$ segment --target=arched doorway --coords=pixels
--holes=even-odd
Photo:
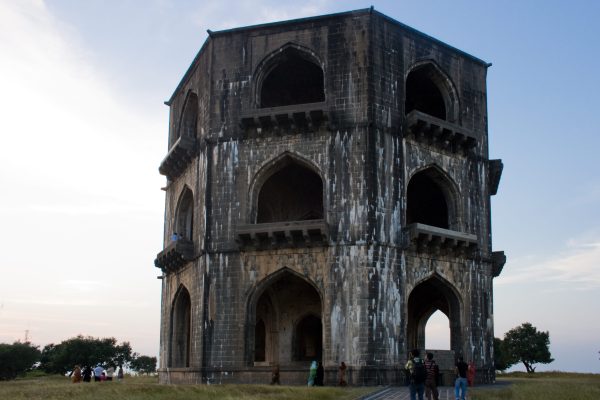
[[[426,343],[426,325],[432,315],[437,311],[441,312],[449,319],[450,341],[450,349],[457,353],[461,353],[462,345],[462,334],[461,321],[462,317],[461,306],[461,302],[459,296],[451,284],[438,276],[435,275],[417,285],[411,292],[409,296],[407,314],[408,318],[407,329],[407,340],[408,350],[415,348],[420,349],[425,349]]]
[[[180,238],[186,239],[191,241],[193,238],[193,212],[194,204],[192,191],[187,187],[185,187],[180,196],[176,212],[175,224],[173,232],[178,234]]]
[[[190,367],[191,335],[191,300],[188,290],[182,285],[175,296],[173,303],[171,314],[170,340],[169,367]]]
[[[405,84],[405,115],[413,111],[418,111],[439,119],[451,122],[455,122],[457,115],[458,103],[455,89],[449,78],[444,74],[438,66],[431,62],[425,62],[414,67],[407,76]]]
[[[309,359],[313,360],[320,359],[322,352],[322,303],[321,298],[315,287],[303,277],[289,269],[285,268],[268,277],[260,284],[249,302],[249,323],[253,329],[248,329],[247,346],[250,364],[259,365],[290,365]]]

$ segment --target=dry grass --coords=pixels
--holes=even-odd
[[[374,390],[374,388],[351,387],[347,388],[327,387],[312,388],[296,386],[234,385],[159,385],[156,378],[140,377],[126,379],[122,382],[112,382],[72,384],[67,378],[52,376],[4,382],[0,382],[0,399],[26,400],[103,400],[110,399],[127,400],[158,399],[181,400],[236,399],[252,400],[265,399],[282,399],[286,400],[305,399],[330,400],[348,400],[355,399]]]
[[[480,389],[474,388],[470,391],[471,399],[476,400],[586,400],[596,400],[600,399],[600,374],[584,374],[553,372],[529,374],[523,373],[514,373],[501,376],[498,380],[502,382],[510,381],[513,384],[506,386],[501,386],[496,389]]]

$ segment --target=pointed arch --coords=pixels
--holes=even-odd
[[[415,284],[408,297],[407,306],[407,351],[414,348],[421,349],[425,349],[425,328],[428,320],[438,310],[447,316],[450,323],[450,346],[457,354],[461,353],[462,347],[462,332],[463,304],[461,296],[454,286],[437,272],[436,272]]]
[[[304,276],[286,267],[284,267],[261,280],[248,295],[247,305],[246,356],[249,365],[260,363],[287,365],[302,359],[307,353],[307,348],[310,354],[322,354],[322,294],[314,283]],[[262,325],[264,325],[264,359],[262,352]],[[313,316],[304,324],[299,325],[308,315]]]
[[[318,167],[308,160],[296,154],[286,151],[263,165],[256,174],[251,184],[250,193],[250,220],[255,223],[324,219],[324,182]]]
[[[459,118],[459,100],[458,93],[452,81],[444,71],[432,60],[422,60],[409,68],[405,77],[405,114],[409,114],[411,111],[416,110],[450,122],[457,123]]]
[[[175,215],[175,219],[173,228],[173,232],[178,234],[177,235],[181,238],[189,240],[193,240],[194,201],[192,190],[186,185],[183,189],[178,199]]]
[[[190,90],[187,94],[184,104],[183,109],[180,120],[178,132],[178,137],[186,137],[195,138],[197,134],[197,128],[199,108],[199,103],[197,94]]]
[[[288,105],[321,102],[325,101],[325,81],[323,65],[314,51],[294,43],[287,43],[265,57],[257,67],[255,74],[256,88],[255,86],[256,103],[259,108],[284,106]]]
[[[406,187],[406,197],[407,201],[406,214],[407,225],[414,223],[421,223],[446,229],[456,230],[460,230],[462,218],[462,214],[460,206],[460,193],[457,185],[454,181],[445,171],[435,164],[431,164],[415,171],[411,174]]]
[[[191,309],[191,298],[188,290],[184,285],[180,285],[174,297],[171,309],[170,337],[169,367],[190,367],[191,354],[191,328],[192,324]]]

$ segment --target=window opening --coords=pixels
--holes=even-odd
[[[434,71],[432,66],[426,66],[416,69],[409,73],[406,82],[406,92],[405,109],[406,115],[412,111],[416,110],[430,115],[440,119],[446,120],[446,107],[443,95],[439,88],[432,79],[431,76]]]
[[[298,50],[290,49],[285,51],[277,60],[277,64],[268,74],[264,79],[261,87],[260,104],[261,108],[284,106],[288,105],[320,102],[325,101],[323,72],[321,67],[303,57]]]
[[[310,220],[323,218],[323,185],[320,176],[307,168],[294,164],[290,164],[281,169],[268,178],[262,186],[258,197],[257,216],[257,223]]]
[[[420,223],[445,229],[449,229],[448,216],[448,207],[444,193],[436,182],[424,173],[421,172],[412,177],[407,188],[407,224],[416,223]]]

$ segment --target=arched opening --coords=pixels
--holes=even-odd
[[[450,350],[450,336],[449,319],[445,314],[438,310],[437,309],[429,318],[426,323],[425,332],[425,349]]]
[[[179,136],[190,137],[196,137],[197,128],[198,112],[198,97],[194,92],[190,92],[186,100],[181,122],[180,127]]]
[[[258,195],[257,214],[256,223],[261,223],[323,219],[323,185],[321,177],[311,170],[296,163],[288,163],[269,177],[262,186]]]
[[[254,337],[248,337],[248,346],[253,349],[252,362],[259,363],[290,365],[295,362],[310,359],[320,359],[322,351],[322,328],[321,321],[322,305],[320,296],[315,288],[303,278],[290,270],[284,269],[269,277],[260,285],[256,300],[250,299],[250,323],[255,326],[250,330]],[[254,300],[256,305],[252,306]]]
[[[174,231],[180,237],[184,239],[191,240],[193,239],[193,194],[189,188],[185,188],[180,197],[179,202],[177,207]]]
[[[191,302],[189,293],[186,288],[182,286],[176,295],[173,304],[171,315],[171,331],[169,367],[190,367],[191,335]]]
[[[313,315],[310,315],[303,317],[297,325],[294,334],[295,338],[294,349],[294,361],[303,361],[320,360],[322,356],[322,328],[321,319]]]
[[[274,107],[298,104],[321,102],[325,100],[324,87],[324,78],[323,71],[320,66],[311,59],[313,58],[294,48],[290,47],[280,53],[271,63],[272,66],[262,81],[260,92],[260,108]]]
[[[438,277],[434,276],[417,285],[411,292],[408,301],[408,322],[407,327],[408,349],[416,348],[421,349],[426,349],[426,326],[431,317],[438,311],[444,314],[449,322],[450,343],[448,348],[456,352],[460,352],[461,348],[461,308],[460,301],[458,296],[449,283],[444,281]]]
[[[256,324],[255,329],[255,361],[260,362],[264,362],[266,358],[265,356],[266,342],[266,332],[265,325],[262,319],[259,319]]]
[[[457,115],[456,111],[458,107],[457,100],[453,86],[449,79],[442,73],[440,69],[431,62],[427,62],[418,66],[411,70],[406,79],[405,88],[405,113],[408,114],[414,110],[419,111],[440,119],[455,122]]]
[[[449,208],[446,196],[439,184],[427,171],[423,171],[414,175],[410,180],[407,189],[407,224],[420,223],[445,229],[449,229]]]

